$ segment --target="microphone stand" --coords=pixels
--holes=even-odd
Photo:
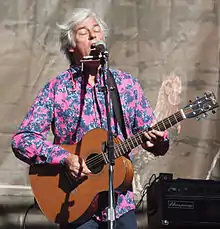
[[[109,86],[109,58],[108,51],[102,51],[100,54],[100,59],[101,69],[103,80],[103,85],[102,90],[104,93],[105,98],[106,114],[107,118],[108,134],[108,138],[106,146],[104,150],[105,151],[107,150],[108,154],[109,164],[109,182],[108,199],[108,203],[109,205],[107,210],[108,224],[108,229],[114,229],[116,228],[115,205],[114,190],[113,183],[115,159],[114,156],[114,149],[113,134],[111,128],[110,107],[110,101],[108,101],[108,98],[110,98],[109,94],[109,90],[115,90]]]

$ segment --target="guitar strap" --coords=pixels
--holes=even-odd
[[[123,113],[122,109],[121,102],[117,86],[113,75],[111,71],[109,70],[108,69],[107,74],[109,74],[109,77],[106,78],[110,80],[109,81],[108,83],[110,90],[110,94],[113,106],[113,111],[117,121],[118,122],[123,135],[124,139],[127,139],[127,134],[125,126]],[[72,74],[70,70],[69,72],[71,74]]]
[[[112,101],[113,107],[113,111],[117,121],[118,122],[121,129],[123,135],[126,140],[127,138],[127,134],[125,126],[124,118],[122,109],[121,102],[117,86],[113,75],[111,71],[109,70],[108,69],[109,78],[108,76],[109,81],[108,83],[110,90],[110,94]]]

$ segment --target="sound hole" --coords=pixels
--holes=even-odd
[[[93,174],[96,174],[100,172],[103,168],[105,164],[105,162],[102,154],[98,153],[94,153],[90,155],[89,155],[86,160],[86,164],[87,166]]]

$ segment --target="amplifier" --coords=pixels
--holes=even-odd
[[[147,194],[147,205],[148,227],[149,229],[166,228],[205,228],[209,229],[214,228],[220,228],[220,181],[208,180],[179,179],[174,179],[172,174],[161,173],[157,179],[148,187]]]

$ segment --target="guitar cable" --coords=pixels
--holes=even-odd
[[[29,206],[28,207],[26,211],[25,212],[22,222],[20,226],[20,229],[25,229],[26,228],[25,223],[26,223],[26,219],[28,212],[32,209],[36,207],[37,209],[38,207],[38,205],[35,198],[34,199],[34,203]]]

